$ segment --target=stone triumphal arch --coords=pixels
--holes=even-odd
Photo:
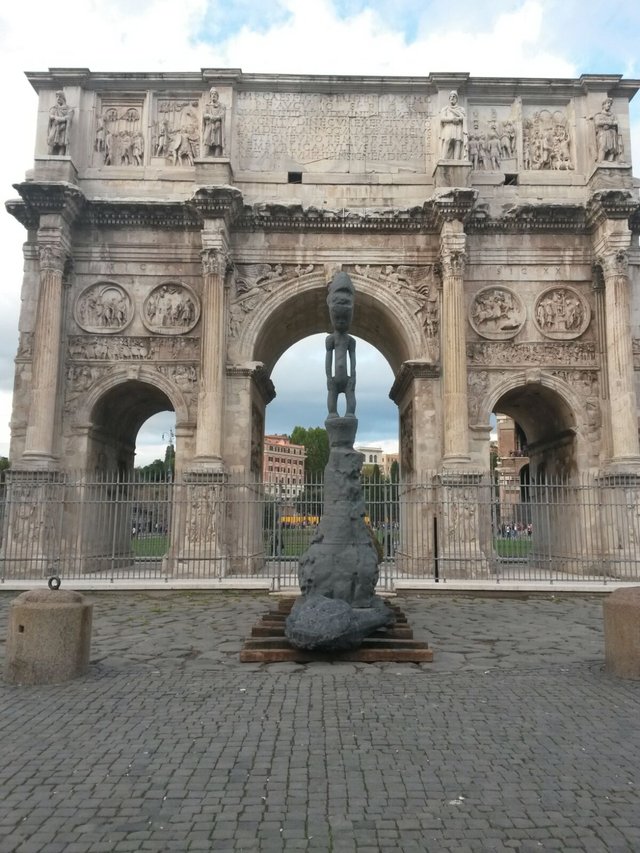
[[[86,69],[52,69],[27,75],[39,97],[34,167],[16,187],[19,197],[6,207],[26,228],[24,283],[15,382],[11,453],[13,487],[35,505],[48,485],[74,471],[130,471],[138,428],[151,414],[168,409],[176,412],[176,475],[202,489],[215,488],[233,474],[260,477],[265,407],[275,394],[270,375],[276,360],[294,341],[326,329],[326,284],[339,268],[349,272],[358,293],[353,331],[382,351],[396,375],[390,393],[399,410],[402,479],[408,483],[439,471],[447,488],[464,487],[489,464],[490,413],[511,415],[527,435],[533,476],[583,474],[634,482],[639,470],[638,405],[640,358],[640,205],[630,163],[629,102],[639,86],[616,75],[585,75],[573,80],[482,79],[463,74],[434,74],[421,78],[367,78],[254,75],[227,68],[180,74],[95,74]],[[34,511],[37,539],[48,528]]]

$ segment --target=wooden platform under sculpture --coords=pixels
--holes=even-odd
[[[402,610],[396,604],[386,603],[393,611],[395,621],[393,625],[375,632],[365,639],[358,648],[341,652],[311,651],[299,649],[290,644],[284,633],[284,624],[295,599],[280,599],[278,607],[268,611],[253,628],[240,653],[240,661],[244,663],[309,662],[323,660],[361,662],[401,662],[428,663],[433,661],[433,650],[424,642],[413,639],[413,632]]]

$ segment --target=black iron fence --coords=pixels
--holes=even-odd
[[[147,479],[135,474],[95,476],[7,471],[0,485],[0,581],[42,579],[54,574],[68,579],[151,580],[237,581],[262,578],[273,590],[297,585],[297,562],[313,537],[323,510],[323,480],[278,485],[215,475],[187,475],[170,480]],[[596,475],[531,483],[515,500],[501,501],[498,487],[489,472],[440,472],[399,482],[363,479],[366,521],[380,554],[380,585],[391,590],[400,580],[474,579],[532,581],[640,581],[640,485],[634,477]]]

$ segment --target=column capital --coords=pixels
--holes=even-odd
[[[55,243],[51,242],[40,244],[37,248],[40,268],[41,272],[48,271],[58,272],[62,274],[64,271],[68,256],[64,247],[61,241]]]
[[[467,256],[464,250],[454,247],[441,251],[440,264],[443,278],[458,277],[463,276],[466,264]]]
[[[608,253],[604,253],[596,257],[594,266],[601,271],[605,281],[612,276],[628,276],[629,260],[628,252],[624,250],[617,250]]]
[[[203,273],[203,275],[216,275],[224,278],[232,266],[229,256],[222,248],[205,248],[200,251]]]

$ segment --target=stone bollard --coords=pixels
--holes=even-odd
[[[640,586],[613,591],[603,602],[605,650],[605,671],[622,678],[640,679]]]
[[[9,682],[24,684],[42,684],[63,682],[85,674],[88,669],[89,662],[93,605],[86,602],[83,595],[75,591],[54,589],[34,589],[21,594],[10,605],[6,655],[6,677]]]

